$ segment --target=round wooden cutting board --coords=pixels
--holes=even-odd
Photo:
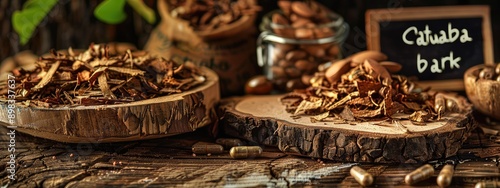
[[[422,125],[414,125],[408,120],[399,120],[397,124],[381,120],[363,122],[352,124],[329,122],[320,122],[312,123],[309,117],[303,116],[298,119],[292,118],[290,114],[285,111],[285,107],[279,100],[282,95],[270,95],[266,96],[251,96],[226,99],[221,102],[219,109],[223,116],[221,123],[224,133],[264,145],[277,146],[280,150],[290,154],[349,162],[411,163],[423,162],[433,159],[444,158],[454,155],[468,136],[472,129],[476,126],[472,118],[472,110],[462,114],[450,114],[442,118],[442,120]]]
[[[169,136],[193,131],[199,128],[214,122],[216,117],[213,110],[214,105],[220,100],[219,81],[218,76],[212,71],[203,66],[202,70],[206,75],[207,79],[205,83],[182,93],[124,104],[112,105],[87,106],[50,108],[16,107],[15,111],[17,130],[35,136],[57,141],[73,143],[86,142],[113,142],[149,139]],[[2,125],[9,126],[7,103],[0,103],[0,121]]]

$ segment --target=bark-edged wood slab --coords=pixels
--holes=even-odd
[[[462,114],[451,114],[444,117],[442,121],[430,123],[424,126],[414,125],[407,121],[400,121],[406,129],[399,126],[388,126],[372,125],[380,122],[373,121],[360,123],[355,125],[345,124],[335,124],[331,122],[323,122],[311,123],[310,118],[304,117],[295,120],[285,111],[285,107],[279,101],[280,95],[270,95],[268,96],[251,96],[225,99],[220,102],[219,111],[222,118],[220,125],[226,134],[261,144],[279,147],[280,150],[290,154],[348,162],[410,163],[424,162],[433,159],[445,158],[456,154],[458,150],[476,125],[472,117],[472,110]]]
[[[35,136],[58,141],[74,143],[83,142],[113,142],[139,140],[156,138],[174,135],[193,131],[215,121],[214,105],[220,100],[219,79],[215,73],[204,66],[202,70],[206,75],[207,79],[205,83],[182,93],[124,104],[109,105],[49,108],[16,107],[15,111],[17,130]],[[0,123],[5,126],[10,125],[7,112],[8,108],[7,103],[0,103]]]

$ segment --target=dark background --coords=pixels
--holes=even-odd
[[[0,61],[18,52],[29,49],[39,55],[48,52],[51,48],[62,49],[70,47],[77,48],[86,48],[91,42],[100,43],[113,41],[133,43],[141,49],[146,42],[150,33],[154,26],[147,23],[127,5],[128,16],[125,22],[117,25],[107,25],[97,20],[92,13],[94,9],[101,1],[93,0],[86,1],[78,0],[60,0],[38,27],[34,35],[28,44],[23,46],[19,46],[17,34],[13,32],[10,20],[13,11],[20,9],[25,1],[15,1],[1,0],[0,5]],[[441,1],[429,0],[386,0],[382,1],[362,0],[318,0],[323,4],[344,17],[351,28],[349,36],[344,46],[344,53],[348,55],[366,49],[365,30],[365,10],[376,8],[396,8],[430,6],[459,5],[489,5],[491,12],[491,21],[494,44],[495,63],[500,59],[500,1],[492,0],[445,0]],[[257,0],[263,9],[256,21],[257,27],[263,14],[277,8],[276,0]],[[156,10],[156,1],[144,0],[149,6]]]

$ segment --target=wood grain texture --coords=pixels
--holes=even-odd
[[[285,107],[279,103],[280,95],[275,96],[252,96],[226,99],[221,102],[219,110],[223,117],[220,123],[223,130],[226,134],[260,144],[276,146],[281,150],[289,154],[349,162],[405,163],[412,163],[423,162],[433,159],[439,159],[454,156],[462,144],[476,125],[472,119],[472,109],[466,113],[444,117],[444,121],[429,123],[425,126],[406,125],[406,131],[394,125],[393,127],[372,125],[376,122],[366,122],[355,125],[327,123],[323,122],[311,123],[306,116],[299,119],[292,119],[285,111]],[[252,108],[246,104],[259,104]]]
[[[201,131],[165,138],[131,142],[109,143],[89,143],[67,144],[43,139],[16,132],[16,181],[9,181],[6,171],[10,153],[4,148],[10,143],[8,135],[0,134],[0,186],[15,187],[158,187],[300,187],[308,186],[319,187],[361,187],[349,173],[349,167],[356,163],[340,163],[328,160],[320,160],[285,155],[275,148],[263,146],[264,151],[262,156],[254,159],[240,160],[231,159],[227,153],[219,155],[201,155],[193,156],[190,150],[192,144],[199,140],[210,141],[199,135],[207,135]],[[492,153],[482,159],[477,157],[486,154],[483,150],[500,150],[499,136],[484,135],[476,130],[464,144],[456,156],[442,160],[430,161],[436,168],[436,173],[429,179],[413,187],[437,187],[435,180],[439,170],[444,162],[455,164],[455,173],[451,187],[473,187],[476,182],[484,180],[500,180],[500,170],[496,162],[500,152]],[[418,167],[418,164],[359,164],[375,177],[374,187],[407,187],[404,183],[404,176]],[[4,127],[0,127],[0,132],[4,133],[10,131]]]
[[[57,141],[74,143],[81,142],[111,142],[136,140],[156,138],[194,131],[199,128],[214,122],[215,118],[213,107],[220,98],[218,76],[206,67],[201,70],[206,73],[207,81],[201,85],[179,94],[176,94],[145,100],[125,104],[111,105],[89,106],[50,108],[40,108],[16,107],[15,119],[17,130],[36,136]],[[9,123],[7,102],[0,104],[0,122]]]

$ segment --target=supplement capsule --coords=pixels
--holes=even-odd
[[[478,182],[475,186],[475,188],[495,188],[500,187],[500,182],[492,181],[480,181],[482,182]]]
[[[412,185],[419,182],[429,178],[430,177],[434,174],[434,169],[431,165],[427,164],[419,168],[407,175],[406,175],[405,179],[405,183],[411,185]]]
[[[359,166],[355,166],[350,169],[350,173],[359,184],[363,186],[370,186],[373,182],[373,176],[360,167]]]
[[[500,63],[499,63],[497,64],[496,64],[495,68],[495,72],[496,74],[500,74]]]
[[[245,92],[248,94],[261,95],[270,94],[273,88],[272,82],[269,80],[264,76],[261,75],[259,76],[252,77],[250,80],[248,80],[245,86]],[[279,70],[282,71],[284,70]]]
[[[224,150],[222,146],[218,144],[209,143],[205,142],[196,142],[192,147],[192,152],[195,154],[218,154],[223,153]]]
[[[237,147],[232,147],[230,150],[230,156],[235,159],[239,159],[255,157],[260,156],[262,152],[262,148],[258,146],[235,146]]]
[[[225,147],[223,148],[229,149],[236,146],[242,146],[246,145],[239,139],[229,138],[220,138],[216,140],[216,143],[221,145]]]
[[[454,171],[454,166],[449,164],[448,164],[443,167],[438,176],[436,182],[437,180],[437,184],[441,187],[448,187],[451,183]]]

